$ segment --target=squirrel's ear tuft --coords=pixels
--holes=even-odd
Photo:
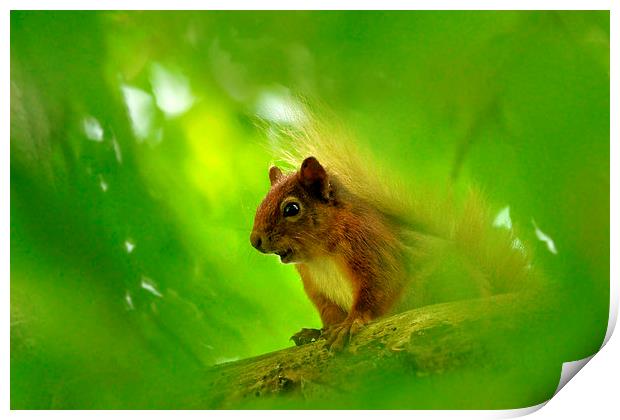
[[[325,199],[329,198],[329,186],[328,175],[323,167],[315,157],[307,157],[302,164],[299,173],[299,179],[303,186],[310,190],[319,194],[321,198]]]
[[[274,185],[282,176],[282,171],[276,166],[272,166],[269,170],[269,177],[271,185]]]

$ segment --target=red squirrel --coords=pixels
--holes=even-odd
[[[338,150],[335,144],[313,129],[298,137],[293,145],[297,153],[320,154],[331,163],[325,167],[317,157],[306,155],[296,171],[284,174],[276,165],[269,169],[270,190],[257,209],[250,239],[252,245],[260,252],[278,254],[282,263],[294,264],[301,278],[306,293],[318,311],[323,325],[320,336],[325,338],[330,349],[339,350],[346,345],[350,337],[373,319],[405,309],[441,301],[482,296],[514,290],[524,285],[527,274],[527,256],[512,245],[511,233],[492,228],[487,212],[474,193],[458,211],[445,201],[420,194],[417,201],[408,200],[405,194],[386,184],[377,171],[370,171],[347,149]],[[296,343],[310,341],[303,335],[313,330],[304,330],[292,337]]]

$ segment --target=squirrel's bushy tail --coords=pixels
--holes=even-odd
[[[430,189],[412,179],[402,180],[387,168],[380,167],[369,153],[361,148],[350,132],[337,122],[338,118],[331,118],[311,112],[306,108],[301,108],[292,118],[298,124],[287,126],[270,126],[271,146],[276,158],[275,164],[287,166],[295,171],[306,157],[313,156],[350,192],[373,207],[396,224],[405,234],[413,233],[416,238],[422,236],[435,238],[429,241],[415,239],[416,245],[429,248],[415,251],[418,256],[432,254],[432,265],[445,267],[447,259],[458,265],[459,276],[465,269],[468,277],[480,280],[477,285],[481,294],[495,294],[518,290],[526,286],[535,273],[531,270],[530,255],[524,244],[515,237],[513,231],[494,227],[489,207],[481,193],[472,187],[462,200],[456,200],[449,187]],[[445,277],[454,277],[453,272]]]

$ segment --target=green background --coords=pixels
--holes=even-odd
[[[421,178],[432,185],[481,186],[496,213],[509,205],[513,226],[535,252],[535,261],[562,290],[563,324],[549,333],[548,350],[572,360],[590,355],[600,347],[607,326],[609,289],[609,12],[15,12],[11,16],[11,407],[16,408],[171,408],[203,406],[194,396],[202,384],[201,368],[290,346],[289,337],[301,327],[319,327],[319,321],[293,269],[253,250],[248,242],[255,209],[268,188],[269,132],[258,121],[291,124],[283,110],[301,96],[312,98],[334,112],[379,159],[405,177]],[[341,399],[329,406],[367,408],[394,407],[506,408],[536,404],[551,396],[559,378],[559,364],[538,366],[545,379],[537,385],[517,374],[498,385],[496,372],[469,372],[438,383],[378,377],[367,394]],[[535,226],[554,240],[557,254],[536,236]],[[423,404],[411,403],[413,392]],[[281,406],[271,400],[264,407]]]

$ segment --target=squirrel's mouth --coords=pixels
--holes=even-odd
[[[277,255],[278,255],[283,263],[290,262],[293,252],[291,248],[289,248],[287,249],[282,251],[278,251],[274,253]]]

